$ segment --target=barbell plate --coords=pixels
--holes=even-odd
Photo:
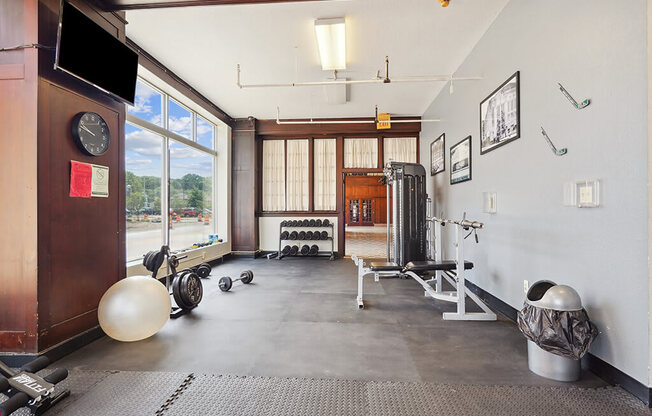
[[[221,291],[226,292],[230,290],[232,286],[232,280],[229,276],[225,276],[221,278],[220,279],[218,285]]]

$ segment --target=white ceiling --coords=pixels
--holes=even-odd
[[[452,0],[449,7],[443,9],[437,0],[338,0],[290,3],[191,7],[127,11],[127,35],[196,89],[233,117],[275,118],[277,105],[281,110],[281,118],[316,117],[373,117],[374,105],[378,104],[380,110],[395,115],[422,115],[446,82],[357,85],[349,86],[349,103],[336,105],[327,103],[323,87],[307,87],[240,89],[236,86],[236,64],[242,64],[242,83],[270,83],[323,80],[332,75],[321,69],[313,24],[314,19],[345,16],[347,29],[347,71],[340,71],[340,76],[352,79],[370,79],[379,70],[383,73],[385,54],[390,56],[390,77],[448,75],[459,66],[509,0]],[[459,76],[482,76],[482,74],[455,74]],[[456,83],[455,89],[464,88],[461,81]]]

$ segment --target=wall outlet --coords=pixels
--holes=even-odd
[[[528,294],[527,293],[529,289],[529,282],[528,280],[524,280],[523,283],[523,285],[524,293]]]

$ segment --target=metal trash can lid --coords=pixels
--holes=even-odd
[[[553,282],[549,281],[540,281],[533,284],[528,293],[526,302],[531,305],[536,307],[561,311],[575,311],[583,309],[580,296],[572,287],[565,285],[557,285]]]

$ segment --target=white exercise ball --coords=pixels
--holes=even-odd
[[[98,317],[100,326],[108,336],[119,341],[129,342],[142,340],[155,334],[162,328],[169,318],[171,307],[171,300],[167,289],[161,282],[149,276],[132,276],[119,281],[110,287],[103,296],[100,301],[98,309]]]

